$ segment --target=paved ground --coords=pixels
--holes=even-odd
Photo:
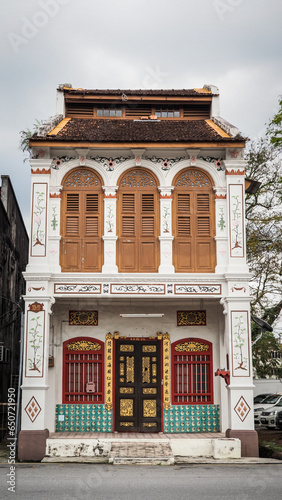
[[[242,465],[236,465],[194,465],[162,467],[140,466],[118,466],[91,464],[19,464],[16,468],[15,493],[8,491],[7,479],[8,467],[0,464],[0,483],[1,499],[40,500],[50,499],[67,500],[94,500],[172,500],[176,499],[201,500],[213,499],[220,500],[281,500],[282,482],[281,466],[277,465]]]

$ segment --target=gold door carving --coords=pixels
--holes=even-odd
[[[133,417],[133,400],[131,399],[120,399],[120,416],[125,417]]]
[[[143,403],[143,417],[156,417],[157,415],[157,413],[156,400],[144,400]]]
[[[126,382],[129,383],[134,383],[134,357],[128,356],[126,358]]]
[[[150,358],[148,357],[143,357],[142,360],[142,383],[150,383]]]

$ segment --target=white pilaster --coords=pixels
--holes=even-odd
[[[172,251],[172,243],[174,238],[172,235],[172,195],[173,187],[159,187],[160,195],[160,234],[159,238],[160,242],[160,265],[158,271],[159,273],[170,274],[174,273],[174,267],[172,263],[173,252]]]
[[[228,394],[228,429],[239,430],[254,430],[253,405],[253,391],[252,366],[251,332],[250,327],[250,297],[228,297],[224,299],[226,316],[225,335],[228,353],[230,377],[230,384],[227,388]]]
[[[22,411],[21,430],[42,430],[46,428],[47,418],[50,409],[46,408],[46,393],[48,389],[48,370],[49,348],[49,324],[50,310],[52,303],[51,297],[42,296],[37,300],[30,297],[25,297],[26,305],[26,314],[25,337],[23,371],[22,396]]]
[[[228,236],[228,272],[231,273],[239,272],[240,274],[248,272],[248,269],[246,261],[246,246],[245,223],[245,166],[246,162],[243,160],[225,160],[226,171],[227,191],[228,227],[229,227]]]
[[[104,264],[102,268],[102,273],[107,274],[114,274],[118,273],[118,268],[116,264],[116,243],[117,239],[116,232],[116,222],[117,216],[116,203],[117,201],[116,196],[116,192],[119,186],[103,186],[104,192],[104,234],[103,238],[104,244]]]

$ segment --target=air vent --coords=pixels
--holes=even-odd
[[[209,119],[210,117],[210,104],[194,104],[190,104],[185,106],[183,106],[183,116],[184,118],[197,119]]]
[[[66,117],[93,117],[94,107],[93,103],[67,103],[66,106]]]

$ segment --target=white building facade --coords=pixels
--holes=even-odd
[[[95,91],[59,86],[56,117],[40,129],[32,139],[31,179],[32,185],[30,255],[26,273],[26,321],[22,395],[22,424],[19,439],[20,460],[43,458],[49,432],[159,432],[170,433],[225,432],[227,437],[240,437],[245,456],[257,456],[258,449],[253,417],[253,392],[250,323],[249,273],[246,261],[244,194],[247,187],[243,154],[245,141],[238,130],[219,116],[218,89],[212,86],[184,91]]]

